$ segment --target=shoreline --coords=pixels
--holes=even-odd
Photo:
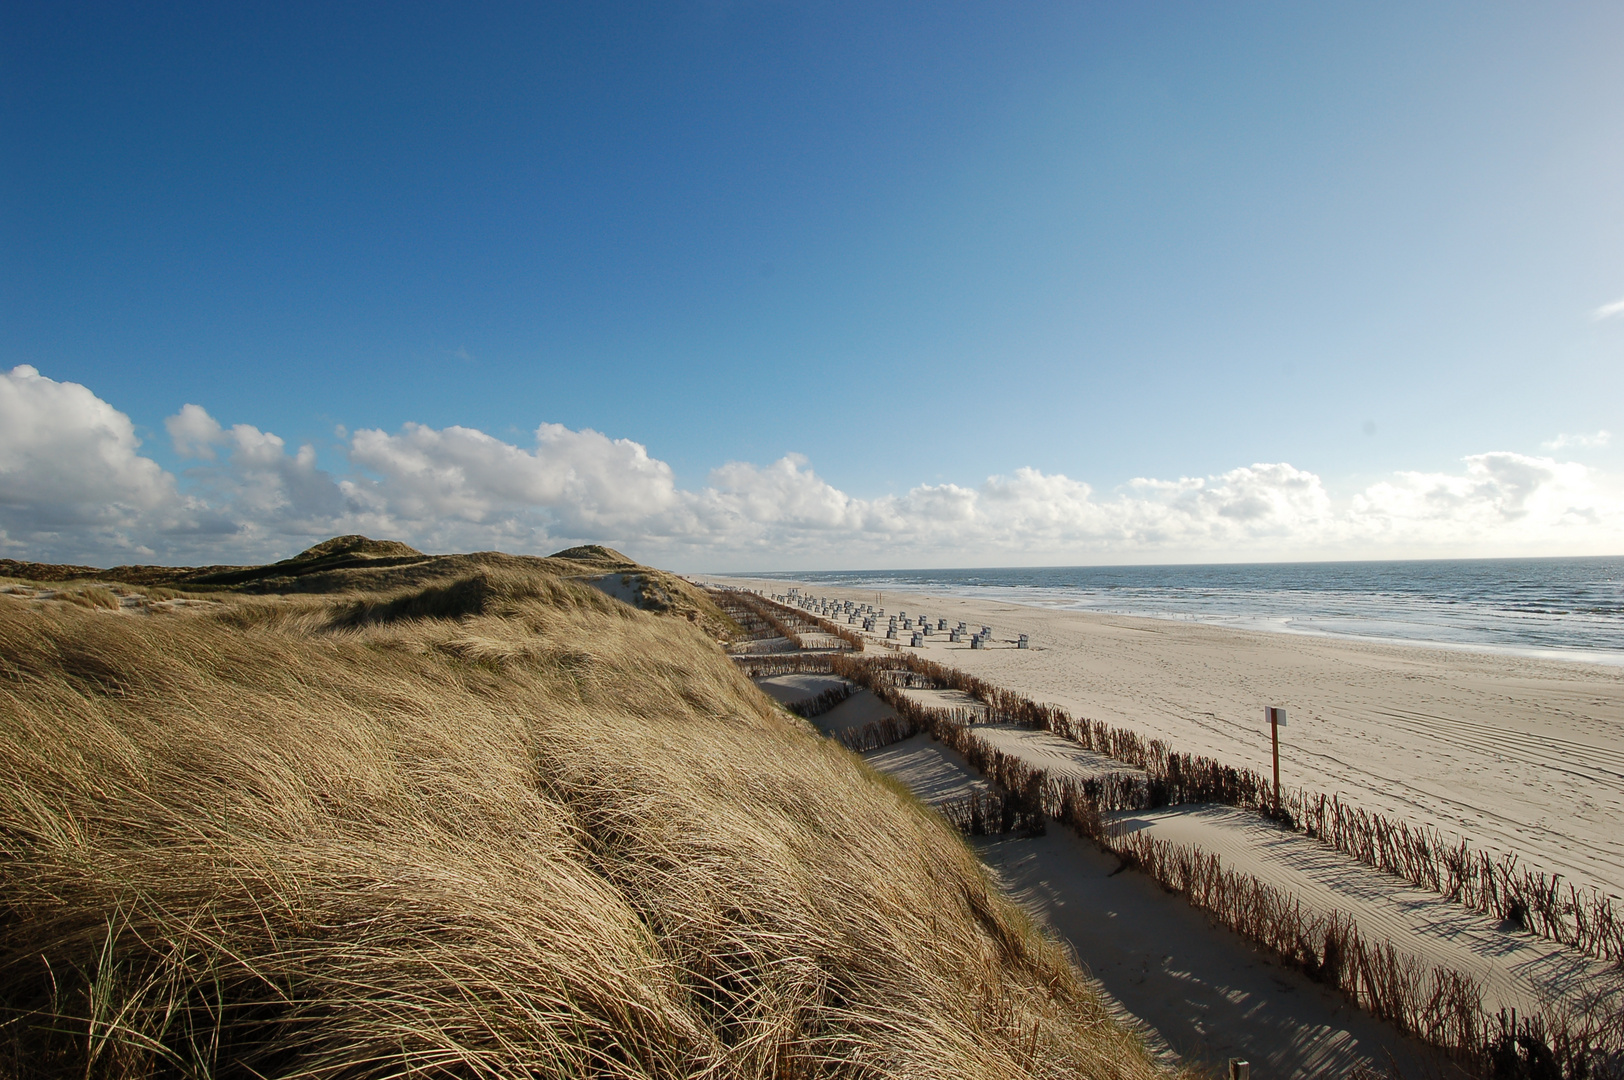
[[[1055,611],[1192,624],[1215,628],[1355,643],[1478,654],[1487,657],[1506,656],[1563,663],[1586,664],[1609,668],[1624,667],[1624,650],[1583,650],[1530,646],[1524,647],[1477,642],[1456,642],[1404,637],[1390,637],[1275,625],[1296,617],[1237,616],[1234,623],[1223,619],[1165,613],[1084,608],[1005,599],[1013,605]]]
[[[755,587],[771,586],[798,587],[804,590],[835,590],[844,593],[883,592],[903,593],[933,599],[955,599],[1004,604],[1046,611],[1171,622],[1225,629],[1407,648],[1435,649],[1443,651],[1624,668],[1624,649],[1587,649],[1442,640],[1437,639],[1343,632],[1281,624],[1312,616],[1251,614],[1230,616],[1077,606],[1065,602],[1014,598],[1008,594],[1020,588],[1012,586],[978,586],[973,589],[915,584],[889,584],[883,589],[817,582],[791,577],[710,574],[690,576],[698,580],[726,582],[748,581]]]

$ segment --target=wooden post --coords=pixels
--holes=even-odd
[[[1273,813],[1278,816],[1280,809],[1280,774],[1278,730],[1286,721],[1286,714],[1284,708],[1266,707],[1266,715],[1270,723],[1273,771]]]
[[[1231,1058],[1229,1062],[1229,1080],[1249,1080],[1249,1062],[1241,1059]]]
[[[1280,790],[1279,747],[1278,742],[1278,723],[1276,710],[1270,709],[1273,770],[1273,810],[1277,816],[1279,812]]]

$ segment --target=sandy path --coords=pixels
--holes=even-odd
[[[961,757],[926,735],[921,734],[864,754],[864,758],[870,765],[899,779],[922,800],[932,805],[964,798],[973,792],[988,792],[991,786],[971,770]]]
[[[914,689],[905,691],[923,704],[933,708],[952,709],[960,709],[979,717],[986,713],[986,707],[978,700],[960,691],[929,689]]]
[[[933,634],[918,651],[1040,700],[1165,739],[1178,749],[1266,770],[1269,746],[1261,708],[1271,704],[1288,708],[1292,724],[1281,733],[1284,781],[1343,796],[1366,808],[1466,837],[1487,851],[1517,853],[1524,864],[1624,896],[1624,667],[1214,627],[1195,623],[1099,615],[887,589],[885,606],[995,629],[995,647],[978,651]],[[872,602],[873,591],[803,586],[812,594]],[[1034,648],[1020,651],[1009,644],[1020,633],[1030,634]],[[781,592],[786,581],[756,583]]]
[[[1230,1056],[1251,1060],[1254,1077],[1347,1077],[1360,1068],[1380,1071],[1392,1062],[1407,1076],[1427,1075],[1428,1049],[1350,1005],[1338,994],[1309,981],[1300,973],[1271,963],[1236,934],[1211,925],[1203,915],[1138,872],[1116,872],[1117,861],[1067,831],[1056,828],[1036,839],[996,838],[979,842],[975,847],[1018,902],[1046,920],[1105,991],[1184,1058],[1221,1068]]]
[[[813,722],[822,730],[831,734],[846,730],[860,728],[869,723],[894,717],[896,713],[867,690],[859,690],[849,698],[826,713],[813,718]]]
[[[833,675],[812,673],[796,673],[763,677],[752,680],[756,685],[779,702],[792,703],[812,698],[823,692],[849,685],[846,680]]]
[[[1016,757],[1052,776],[1079,782],[1108,773],[1126,772],[1143,775],[1142,771],[1087,750],[1070,741],[1048,732],[1003,725],[975,725],[974,730],[980,738],[998,750]]]

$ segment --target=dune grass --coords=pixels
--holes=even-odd
[[[1062,953],[992,889],[977,861],[940,819],[756,692],[693,622],[635,610],[565,577],[486,569],[374,594],[239,598],[181,612],[120,616],[75,605],[0,601],[0,1075],[324,1077],[1147,1077],[1157,1074],[1137,1043],[1114,1024]]]
[[[61,589],[56,594],[56,598],[64,602],[76,604],[84,607],[117,610],[121,605],[120,599],[114,591],[104,586],[96,585],[82,585]]]

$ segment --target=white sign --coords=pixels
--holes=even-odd
[[[1266,707],[1265,711],[1266,715],[1266,720],[1275,725],[1282,727],[1287,726],[1287,718],[1285,709],[1276,707]]]

